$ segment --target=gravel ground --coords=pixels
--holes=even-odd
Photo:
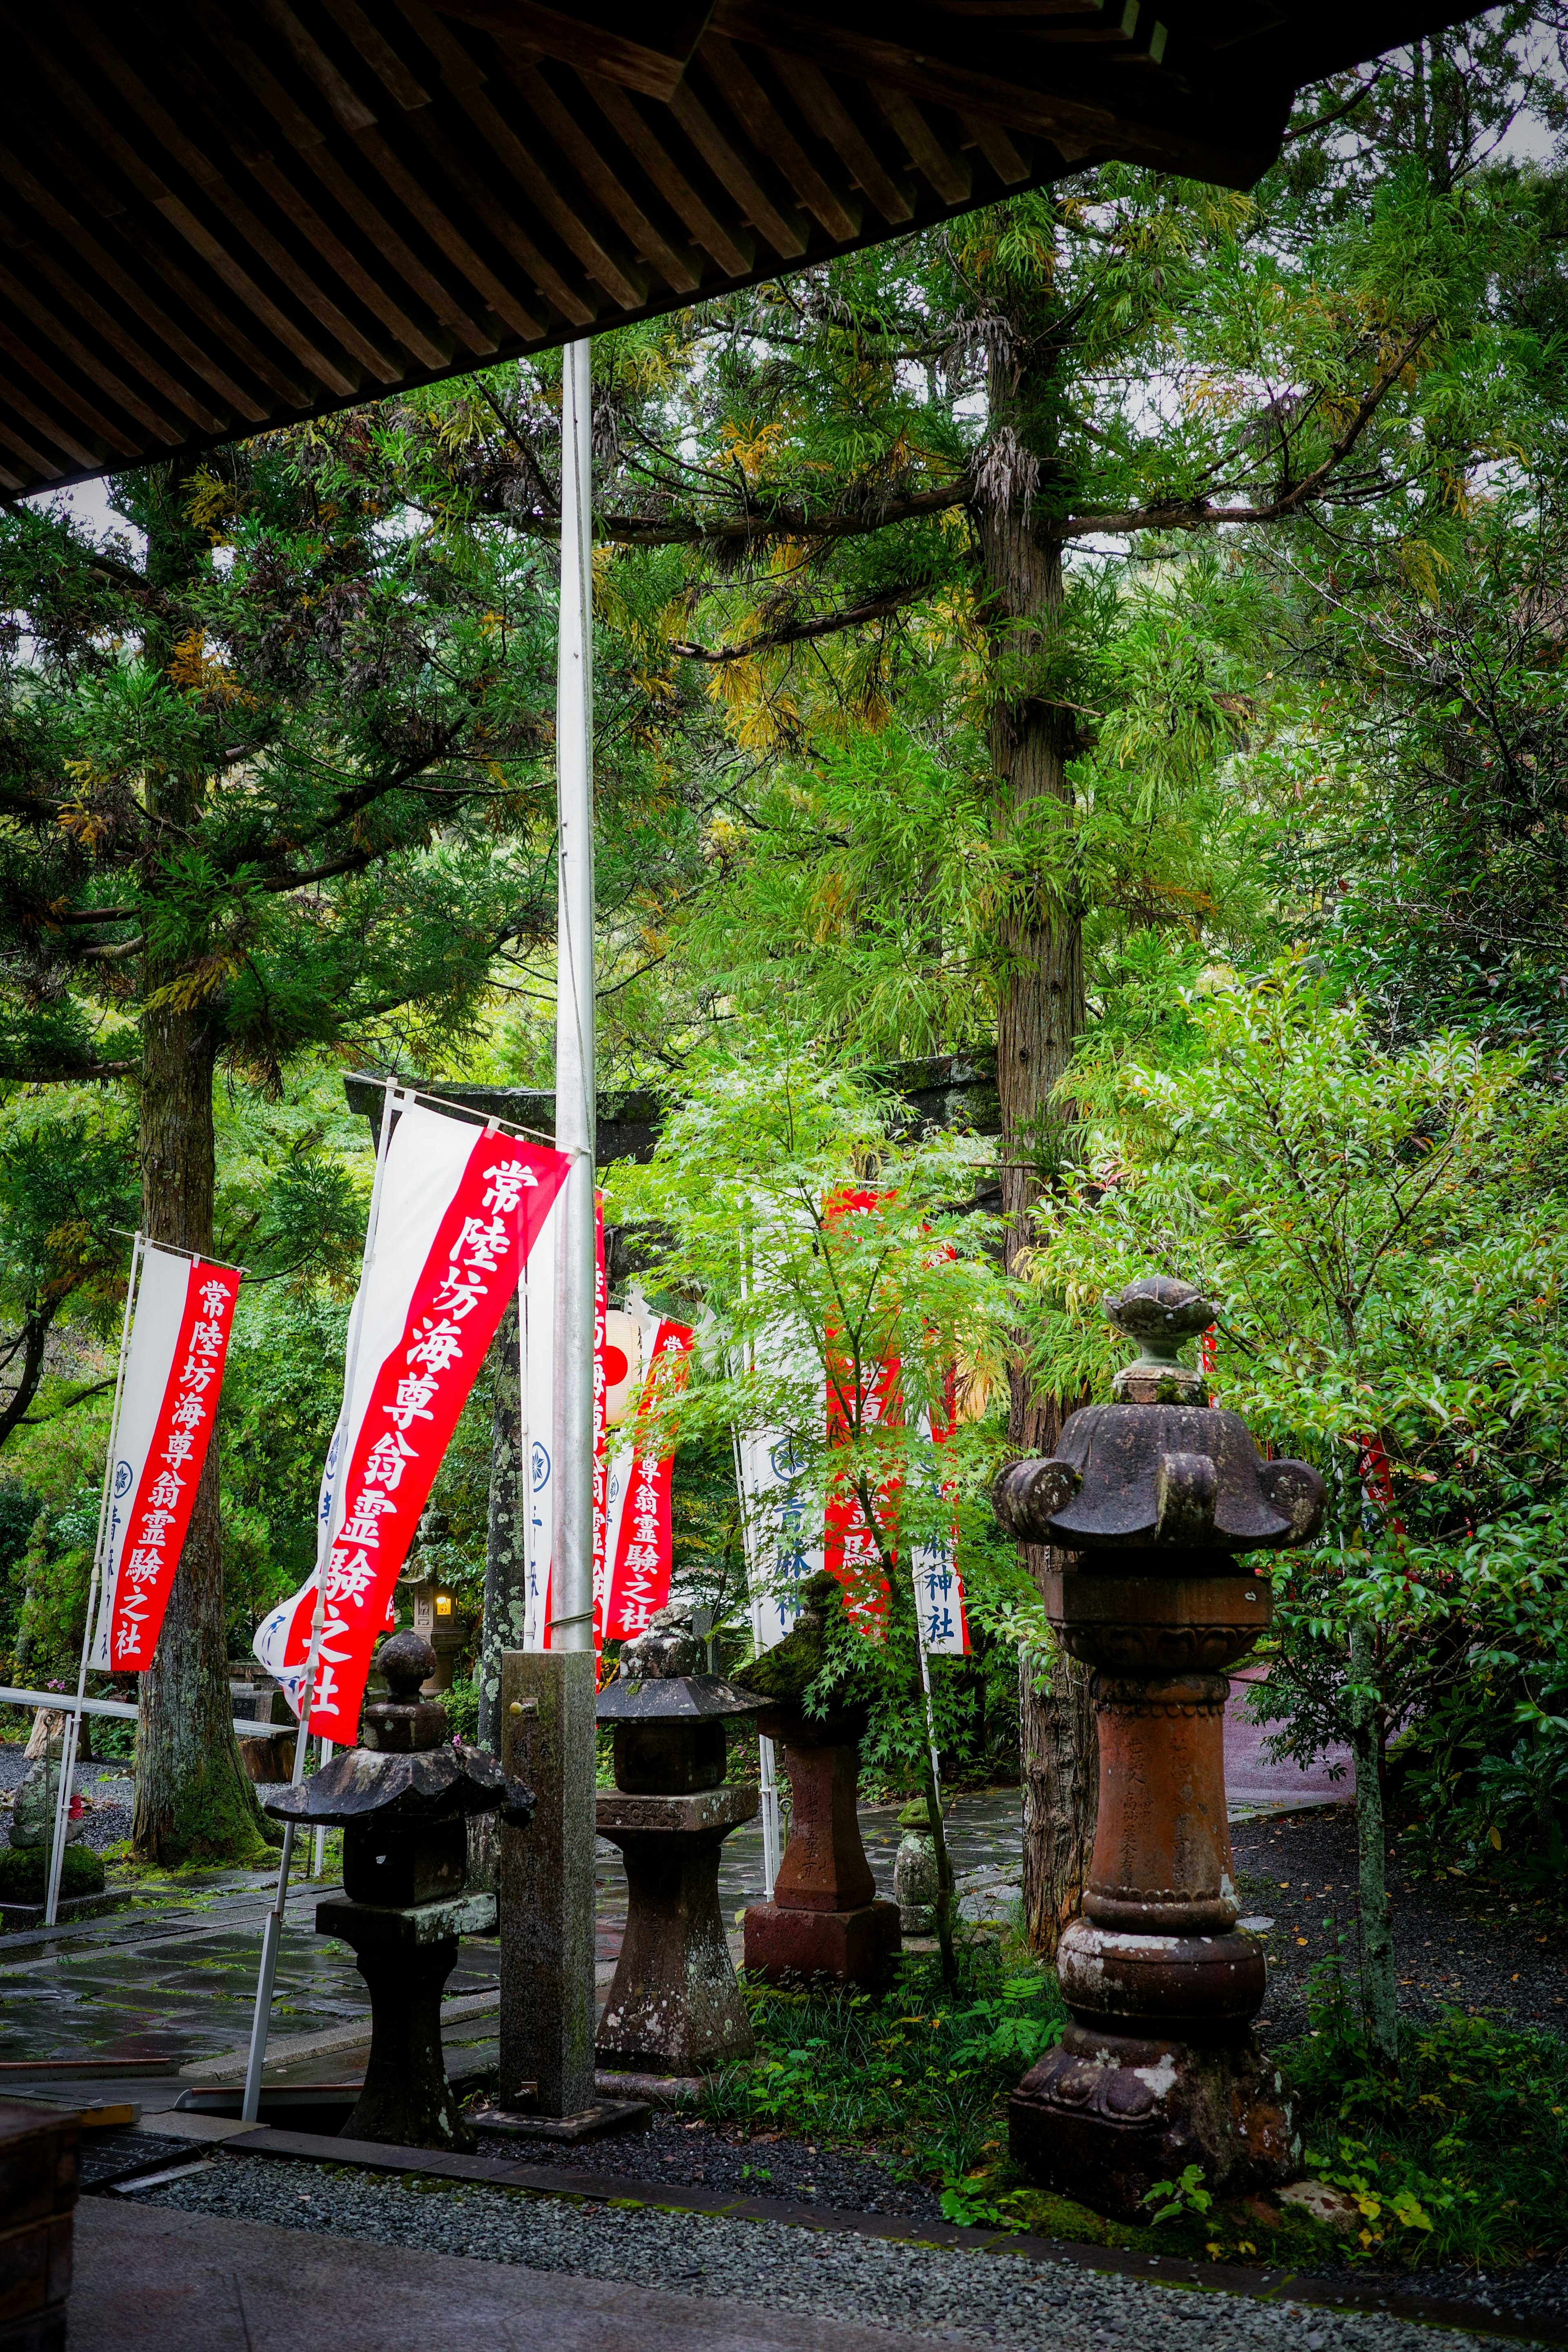
[[[100,1852],[131,1838],[133,1807],[129,1759],[79,1760],[73,1776],[75,1790],[83,1798],[86,1824],[80,1842]],[[0,1841],[9,1843],[9,1812],[15,1790],[28,1769],[24,1741],[0,1743]]]
[[[1040,2352],[1072,2352],[1124,2339],[1141,2352],[1464,2352],[1476,2339],[1373,2314],[1342,2314],[1213,2294],[1196,2306],[1189,2292],[999,2256],[942,2252],[767,2223],[574,2204],[480,2187],[416,2189],[404,2181],[307,2165],[216,2158],[211,2168],[145,2194],[146,2203],[631,2284],[930,2335],[939,2340]]]
[[[898,2181],[873,2158],[773,2132],[748,2137],[674,2115],[656,2115],[647,2131],[574,2145],[539,2143],[481,2135],[481,2153],[521,2162],[690,2186],[822,2205],[832,2209],[941,2220],[939,2197],[922,2183]]]
[[[1388,1866],[1402,2011],[1415,2020],[1426,2021],[1448,2005],[1501,2019],[1568,2030],[1568,1938],[1538,1908],[1506,1904],[1494,1912],[1479,1904],[1472,1917],[1455,1886],[1411,1877],[1400,1861],[1397,1842],[1391,1840]],[[1292,2038],[1306,2030],[1305,1984],[1310,1967],[1332,1954],[1342,1935],[1353,1967],[1357,1938],[1356,1835],[1352,1809],[1333,1809],[1232,1825],[1232,1843],[1244,1898],[1253,1916],[1269,1916],[1270,1984],[1258,2028],[1265,2040]]]

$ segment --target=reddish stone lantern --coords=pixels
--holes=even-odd
[[[862,1704],[836,1706],[825,1716],[811,1716],[803,1699],[824,1663],[825,1612],[843,1606],[842,1586],[824,1571],[802,1586],[800,1618],[785,1640],[742,1667],[747,1685],[769,1702],[758,1711],[759,1731],[781,1743],[783,1768],[793,1792],[789,1838],[770,1901],[749,1906],[744,1917],[744,1961],[748,1971],[773,1982],[815,1976],[876,1988],[885,1980],[900,1948],[899,1906],[879,1897],[857,1819],[860,1742],[868,1726],[869,1709]]]
[[[1216,1311],[1191,1285],[1159,1276],[1135,1282],[1106,1303],[1109,1318],[1144,1350],[1113,1382],[1114,1404],[1082,1409],[1066,1421],[1057,1457],[1013,1464],[997,1479],[996,1515],[1015,1537],[1052,1547],[1047,1612],[1066,1649],[1092,1667],[1100,1748],[1098,1827],[1083,1914],[1064,1931],[1057,1965],[1073,2020],[1060,2044],[1027,2074],[1010,2102],[1012,2152],[1037,2181],[1110,2212],[1134,2215],[1148,2187],[1197,2162],[1211,2189],[1287,2180],[1300,2160],[1287,2090],[1250,2030],[1267,1988],[1264,1951],[1253,1936],[1238,1932],[1224,1780],[1223,1723],[1230,1668],[1251,1648],[1270,1621],[1270,1586],[1237,1557],[1306,1542],[1321,1522],[1325,1494],[1320,1474],[1301,1461],[1261,1459],[1240,1416],[1210,1407],[1204,1376],[1178,1360],[1179,1341],[1207,1328]]]

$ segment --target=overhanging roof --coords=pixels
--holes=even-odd
[[[912,229],[1109,157],[1245,186],[1272,162],[1296,88],[1469,13],[1452,0],[728,0],[551,8],[522,0],[50,0],[47,7],[0,0],[10,61],[0,105],[0,493],[24,494],[319,414],[662,311]]]

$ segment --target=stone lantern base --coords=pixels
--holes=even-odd
[[[1259,2050],[1253,2034],[1205,2045],[1192,2037],[1140,2039],[1076,2023],[1067,2029],[1062,2042],[1032,2068],[1009,2100],[1009,2152],[1037,2183],[1107,2214],[1147,2221],[1146,2193],[1156,2182],[1174,2179],[1189,2163],[1202,2167],[1205,2186],[1213,2192],[1282,2185],[1300,2170],[1300,2147],[1283,2077]]]

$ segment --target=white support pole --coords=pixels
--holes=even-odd
[[[917,1591],[915,1603],[917,1642],[933,1786],[936,1791],[938,1804],[941,1805],[941,1775],[931,1682],[925,1637],[921,1624],[919,1597]]]
[[[759,1734],[761,1815],[763,1852],[763,1899],[771,1903],[782,1857],[780,1831],[781,1826],[776,1772],[775,1747],[772,1738]]]
[[[562,1305],[555,1413],[556,1496],[553,1523],[551,1647],[565,1651],[590,1649],[593,1642],[594,1360],[596,1279],[595,1185],[595,892],[592,712],[591,343],[585,339],[566,346],[563,355],[561,570],[556,729],[558,801],[558,961],[555,1071],[556,1147],[573,1155],[565,1189]],[[592,1840],[581,1865],[592,1872]]]
[[[100,1498],[100,1507],[89,1591],[74,1713],[68,1713],[62,1731],[62,1749],[46,1893],[45,1925],[58,1924],[58,1912],[87,1671],[95,1629],[95,1617],[102,1585],[103,1558],[110,1519],[112,1484],[129,1341],[137,1287],[146,1240],[139,1230],[134,1236]]]
[[[286,1906],[295,1832],[295,1823],[286,1821],[275,1896],[265,1923],[242,2106],[242,2121],[257,2121],[282,1926]],[[319,1524],[316,1595],[310,1645],[301,1691],[301,1707],[291,1775],[291,1786],[302,1785],[324,1618],[325,1567],[342,1515],[348,1464],[341,1455],[327,1517]],[[359,1286],[351,1323],[340,1431],[346,1437],[356,1375],[364,1289],[374,1258],[383,1176],[391,1136],[396,1084],[387,1077]]]

